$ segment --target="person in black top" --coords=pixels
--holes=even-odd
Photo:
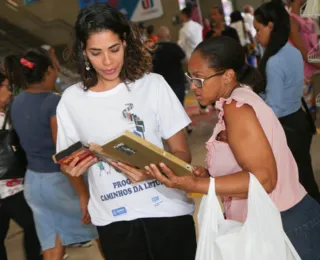
[[[239,42],[240,42],[240,40],[237,31],[233,28],[225,25],[224,17],[224,13],[222,7],[214,6],[216,7],[211,8],[210,13],[210,17],[213,24],[214,25],[212,30],[206,34],[206,39],[209,38],[216,36],[227,36],[232,38]]]
[[[185,85],[186,85],[184,72],[183,67],[186,55],[182,49],[179,45],[171,41],[170,32],[167,27],[162,26],[158,29],[157,34],[159,40],[155,46],[155,50],[153,54],[153,72],[157,73],[163,76],[168,83],[171,87],[177,96],[182,105],[184,104],[185,92]]]

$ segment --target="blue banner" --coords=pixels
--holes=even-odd
[[[94,3],[107,3],[115,8],[121,12],[130,20],[135,21],[133,22],[143,21],[156,18],[163,15],[163,11],[161,3],[161,0],[78,0],[80,8],[83,8],[89,6]]]

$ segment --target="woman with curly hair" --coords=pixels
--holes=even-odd
[[[73,51],[83,81],[68,88],[63,95],[57,109],[58,130],[57,143],[57,150],[61,151],[76,142],[95,143],[102,145],[110,139],[126,130],[131,131],[158,146],[163,147],[162,139],[166,140],[172,153],[188,163],[191,159],[183,129],[190,124],[190,120],[176,96],[162,76],[151,73],[152,65],[151,57],[141,42],[141,38],[137,28],[115,9],[104,3],[96,3],[80,11],[75,27],[75,43]],[[194,221],[192,217],[194,206],[192,200],[188,199],[185,192],[167,188],[135,168],[119,163],[102,163],[91,157],[79,163],[77,157],[69,166],[63,165],[61,170],[78,181],[77,190],[80,197],[90,197],[88,207],[92,222],[97,226],[103,251],[107,260],[147,259],[186,260],[195,258],[196,245]],[[89,176],[89,192],[82,178],[77,178],[86,172]]]

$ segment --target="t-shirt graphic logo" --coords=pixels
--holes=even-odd
[[[104,165],[100,160],[97,164],[98,168],[99,166],[100,172],[100,177],[102,177],[102,175],[106,174],[110,174],[111,168],[109,164],[105,164],[108,165],[109,169],[107,170],[106,170]]]
[[[134,123],[135,125],[135,130],[133,131],[135,135],[142,137],[144,140],[145,138],[144,132],[145,134],[145,128],[143,120],[135,114],[131,112],[130,112],[134,107],[135,106],[131,103],[127,104],[126,103],[126,107],[123,111],[122,114],[124,118]]]

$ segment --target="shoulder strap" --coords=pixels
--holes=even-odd
[[[303,107],[306,113],[307,118],[311,128],[312,133],[315,134],[317,133],[317,129],[312,116],[307,104],[306,103],[306,102],[302,96],[301,100]]]

